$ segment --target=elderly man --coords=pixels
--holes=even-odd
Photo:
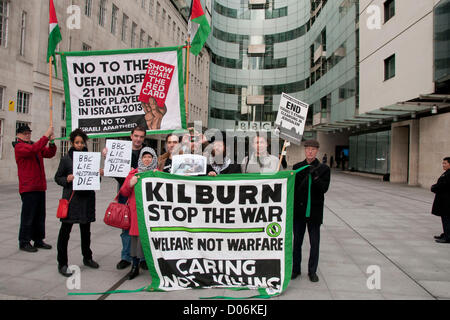
[[[294,165],[293,171],[308,165],[311,166],[297,173],[295,184],[294,207],[294,232],[293,265],[292,280],[300,275],[301,271],[301,249],[306,229],[307,227],[311,246],[308,267],[308,274],[310,281],[315,282],[320,281],[316,273],[318,265],[319,257],[320,227],[323,222],[324,196],[329,187],[330,181],[330,169],[326,164],[321,164],[316,157],[320,146],[316,140],[307,140],[304,144],[306,160]],[[310,197],[311,201],[310,212],[310,216],[307,216],[308,195],[309,185],[309,174],[311,174],[311,192]]]
[[[43,158],[54,158],[57,149],[53,141],[54,138],[53,127],[49,127],[43,137],[35,143],[31,141],[31,133],[32,131],[28,125],[23,125],[18,128],[16,132],[17,139],[13,144],[18,171],[19,185],[19,191],[22,202],[21,218],[19,234],[19,249],[26,252],[37,252],[38,248],[43,249],[50,249],[53,247],[44,242],[45,234],[46,202],[46,196],[45,192],[47,188]],[[30,240],[34,240],[34,246],[31,246]]]
[[[438,182],[431,187],[431,191],[435,194],[435,198],[433,204],[432,210],[432,214],[441,217],[443,228],[443,233],[439,236],[435,236],[435,241],[439,243],[450,243],[450,156],[443,159],[442,165],[444,172],[437,181]]]

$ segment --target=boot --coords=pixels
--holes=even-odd
[[[132,280],[133,279],[137,276],[139,275],[139,265],[133,265],[130,272],[129,272],[128,276],[128,280]]]

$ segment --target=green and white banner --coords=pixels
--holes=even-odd
[[[183,82],[182,47],[169,47],[165,48],[157,48],[105,51],[69,52],[61,52],[66,106],[67,134],[78,127],[92,137],[110,137],[127,136],[133,128],[139,125],[146,128],[148,134],[160,134],[186,128],[186,118]],[[143,84],[146,77],[152,88],[147,88],[146,92],[151,101],[147,103],[142,103],[139,98]],[[161,105],[156,109],[156,100]]]
[[[292,266],[292,244],[293,198],[295,179],[295,171],[284,171],[273,175],[245,174],[220,175],[216,177],[187,177],[158,172],[148,172],[139,174],[139,181],[135,188],[140,236],[145,256],[153,280],[147,290],[158,291],[168,291],[201,288],[239,288],[258,289],[260,293],[268,296],[277,295],[286,289],[291,278]]]

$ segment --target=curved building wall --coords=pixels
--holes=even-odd
[[[349,118],[354,115],[357,104],[357,48],[356,21],[359,10],[353,0],[334,1],[290,0],[267,0],[265,4],[259,5],[251,4],[262,1],[240,0],[214,0],[212,7],[212,34],[209,40],[211,51],[209,110],[209,127],[224,129],[235,129],[241,121],[258,122],[275,122],[281,93],[285,92],[312,105],[309,120],[311,125],[313,121],[313,114],[321,113],[323,119],[333,120]]]

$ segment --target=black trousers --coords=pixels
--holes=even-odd
[[[72,223],[62,223],[61,226],[58,237],[57,248],[57,260],[59,266],[68,265],[68,256],[67,252],[68,248],[68,244],[70,237],[70,235],[73,225]],[[81,248],[82,254],[85,259],[92,259],[92,252],[90,248],[91,238],[91,234],[90,229],[91,223],[87,223],[85,224],[80,224],[81,244]]]
[[[44,191],[40,192],[26,192],[21,194],[22,203],[20,227],[19,232],[19,244],[21,247],[32,240],[36,243],[42,242],[45,237],[46,200]]]
[[[298,219],[299,220],[294,219],[294,236],[293,259],[293,273],[301,273],[302,246],[305,233],[307,227],[309,236],[310,244],[310,252],[308,266],[308,273],[315,273],[317,272],[319,257],[320,230],[320,224],[317,224]]]
[[[446,239],[450,240],[450,216],[441,216],[441,217],[443,228],[444,235]]]

